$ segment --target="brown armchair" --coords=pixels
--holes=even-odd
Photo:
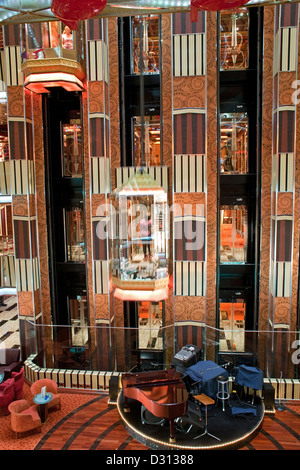
[[[33,405],[28,401],[23,399],[10,403],[8,408],[11,414],[11,428],[16,434],[17,439],[20,434],[26,432],[36,430],[41,433],[41,420],[37,409],[37,405]]]
[[[61,397],[59,393],[58,395],[58,388],[56,382],[50,379],[40,379],[38,380],[32,384],[30,389],[33,396],[37,395],[37,394],[41,393],[41,391],[42,387],[46,386],[46,391],[52,393],[53,397],[51,401],[48,404],[48,410],[50,410],[56,407],[58,407],[58,409],[61,409]]]
[[[20,359],[20,349],[14,348],[7,348],[5,349],[0,349],[0,373],[3,372],[4,374],[4,380],[5,380],[11,377],[12,372],[18,372],[22,369],[23,363]]]

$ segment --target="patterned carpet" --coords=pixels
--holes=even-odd
[[[62,393],[61,396],[62,405],[60,410],[53,411],[49,413],[47,422],[43,424],[41,433],[27,434],[16,440],[15,434],[12,430],[10,424],[10,415],[5,416],[2,409],[0,407],[0,450],[30,450],[34,449],[45,434],[58,422],[74,410],[92,399],[92,394],[80,394]],[[24,384],[23,391],[23,398],[29,401],[33,404],[32,396],[30,391],[30,387],[28,384]]]

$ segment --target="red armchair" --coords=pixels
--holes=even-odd
[[[14,381],[14,383],[15,399],[17,400],[21,399],[23,395],[24,373],[24,367],[18,372],[12,372],[12,377]]]
[[[4,410],[6,414],[9,414],[8,405],[13,401],[15,396],[14,385],[14,380],[12,379],[8,379],[0,384],[0,405]]]
[[[4,380],[5,380],[11,377],[12,372],[19,372],[23,365],[23,363],[20,359],[20,349],[14,348],[7,348],[5,349],[0,349],[0,372],[4,372]]]
[[[24,400],[13,401],[9,406],[9,410],[11,414],[11,428],[16,434],[17,439],[20,433],[30,431],[37,430],[41,433],[41,420],[37,409],[37,405],[31,405],[30,401]]]
[[[31,385],[31,392],[33,396],[37,395],[37,394],[41,393],[41,391],[42,387],[46,386],[46,391],[52,393],[53,397],[51,401],[48,404],[48,409],[50,410],[56,407],[61,408],[61,398],[60,394],[56,393],[58,388],[56,382],[50,379],[39,379]]]

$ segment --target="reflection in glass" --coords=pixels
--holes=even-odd
[[[244,174],[248,172],[248,119],[246,113],[226,113],[221,115],[220,122],[221,139],[220,172],[226,174]]]
[[[138,314],[139,324],[138,341],[138,345],[139,349],[150,349],[163,350],[162,323],[162,302],[147,302],[143,301],[138,303]]]
[[[132,67],[131,74],[140,74],[140,68],[143,68],[143,74],[159,74],[159,20],[157,15],[150,15],[148,16],[137,16],[132,18],[131,30],[132,38]],[[140,66],[141,49],[142,51],[143,67]],[[141,29],[142,31],[142,39],[141,36]]]
[[[224,299],[220,299],[220,351],[241,352],[245,352],[245,321],[246,305],[243,299],[237,298],[230,301]]]
[[[160,166],[161,162],[160,151],[160,116],[146,116],[144,124],[144,158],[145,166]],[[141,125],[142,125],[141,121],[139,117],[134,117],[133,120],[134,146],[133,152],[134,158],[134,166],[141,166],[141,138],[142,130]]]
[[[220,13],[221,43],[221,70],[236,69],[244,69],[248,67],[248,11],[245,7],[235,11],[229,11],[227,10]]]
[[[73,33],[68,26],[65,26],[65,27],[62,34],[62,47],[65,49],[72,50],[73,48]]]
[[[63,160],[62,164],[64,177],[82,177],[82,154],[81,133],[81,129],[80,120],[72,120],[71,124],[65,124],[62,126],[63,142]]]
[[[87,304],[87,300],[86,296],[79,295],[72,297],[68,297],[68,301],[69,315],[70,320],[72,329],[72,346],[84,346],[88,341],[88,319]],[[78,350],[74,353],[79,354],[84,351]]]
[[[66,261],[68,262],[85,263],[85,251],[84,228],[84,215],[82,207],[75,207],[70,210],[65,210],[65,228],[66,250]]]
[[[22,59],[29,60],[56,58],[64,57],[76,60],[79,59],[80,50],[83,38],[83,25],[79,24],[76,32],[72,31],[60,21],[47,21],[45,22],[38,22],[21,25],[21,55]]]
[[[220,221],[220,228],[221,232],[220,243],[220,263],[247,263],[247,208],[244,206],[221,206]]]
[[[31,59],[45,59],[48,55],[45,51],[51,49],[55,52],[54,56],[59,56],[59,51],[60,21],[54,21],[52,22],[41,22],[29,24],[26,24],[26,40],[23,46],[22,54],[24,58]]]

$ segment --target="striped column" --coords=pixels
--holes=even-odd
[[[86,197],[86,204],[89,197],[89,207],[87,217],[87,223],[90,227],[89,271],[90,320],[92,325],[96,325],[96,352],[98,359],[104,370],[110,370],[112,358],[109,353],[111,344],[111,334],[108,328],[110,324],[109,260],[109,245],[106,233],[108,200],[111,185],[110,180],[110,149],[109,145],[110,135],[109,130],[110,126],[109,111],[109,72],[108,49],[108,19],[95,19],[86,21],[87,27],[87,112],[88,134],[88,157],[85,161],[88,172],[85,183],[90,192]],[[105,348],[100,347],[105,344]]]
[[[270,325],[276,331],[274,343],[282,345],[282,353],[276,356],[282,358],[289,348],[287,344],[278,340],[280,329],[296,331],[297,313],[298,279],[299,234],[299,157],[296,152],[296,142],[299,126],[296,119],[297,113],[297,105],[293,97],[294,90],[293,85],[298,79],[297,71],[299,48],[299,17],[300,9],[298,4],[277,6],[275,10],[274,39],[274,56],[273,71],[274,75],[273,102],[273,133],[271,207],[272,214],[271,227],[270,294]],[[288,368],[294,366],[286,360],[285,364],[276,362],[277,373],[283,370],[287,374]]]
[[[206,81],[206,12],[198,12],[198,21],[192,23],[190,19],[190,13],[177,13],[172,15],[173,77],[173,182],[174,214],[173,231],[175,317],[177,344],[179,350],[183,345],[182,341],[193,340],[200,348],[202,339],[202,326],[205,321],[206,271],[206,164],[206,132],[207,126],[205,85]]]
[[[4,43],[5,73],[7,88],[8,112],[9,145],[10,155],[10,181],[12,193],[12,213],[14,236],[16,274],[16,284],[18,295],[19,316],[25,318],[36,319],[41,311],[39,265],[36,206],[35,199],[35,169],[34,160],[33,127],[31,92],[23,88],[23,76],[21,70],[21,53],[19,45],[19,26],[12,25],[4,27]]]
[[[299,217],[299,183],[296,179],[296,103],[293,103],[293,84],[297,79],[298,48],[299,38],[299,4],[276,6],[274,41],[274,94],[273,127],[272,196],[272,210],[271,243],[272,248],[271,263],[271,278],[270,287],[273,300],[273,307],[270,320],[272,324],[284,324],[295,329],[296,323],[296,304],[293,305],[293,297],[297,290],[297,276],[293,283],[293,263],[297,261],[298,249],[294,255],[294,247],[298,247],[299,243],[298,237]]]

